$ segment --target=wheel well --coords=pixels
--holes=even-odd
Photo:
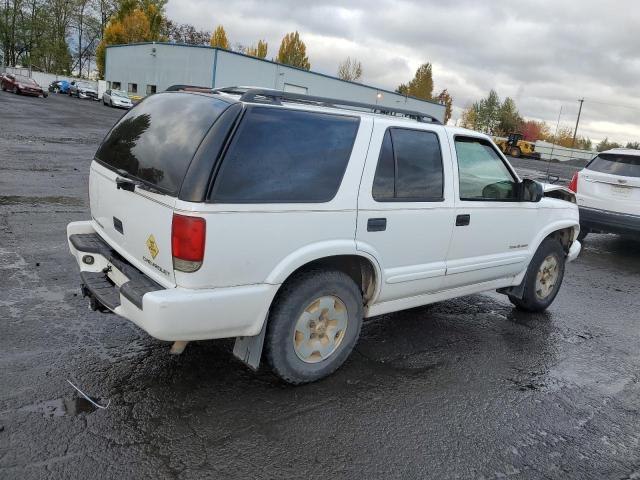
[[[364,257],[356,255],[336,255],[315,260],[300,267],[290,274],[285,282],[301,272],[309,270],[320,269],[340,271],[349,275],[360,288],[362,293],[364,306],[367,305],[372,299],[375,294],[376,288],[376,272],[372,263]]]
[[[561,244],[566,253],[568,253],[572,243],[574,239],[574,227],[566,227],[568,228],[561,229],[553,232],[545,238],[554,238],[558,240]]]

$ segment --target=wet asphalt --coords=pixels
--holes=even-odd
[[[565,282],[553,306],[544,314],[525,314],[513,309],[504,296],[494,293],[471,296],[367,320],[355,352],[339,372],[322,382],[295,388],[278,383],[266,370],[255,374],[231,358],[229,341],[193,342],[180,357],[168,356],[169,344],[155,340],[122,318],[91,312],[80,295],[78,271],[66,248],[65,227],[68,222],[88,218],[87,180],[89,163],[100,139],[123,112],[96,103],[59,96],[27,98],[0,92],[0,479],[51,479],[350,478],[499,478],[640,479],[640,241],[609,235],[590,235],[578,260],[567,267]],[[108,408],[98,410],[76,393],[69,380]],[[535,161],[516,162],[523,170],[538,171]]]

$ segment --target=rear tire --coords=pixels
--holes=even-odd
[[[509,301],[519,309],[531,312],[540,312],[546,310],[554,300],[560,288],[564,276],[566,256],[563,247],[556,238],[547,238],[541,244],[530,262],[525,279],[525,284],[522,299],[509,294]]]
[[[288,383],[296,385],[316,381],[331,374],[342,365],[353,349],[358,339],[362,323],[363,311],[362,295],[359,287],[347,274],[337,271],[313,270],[297,274],[286,282],[278,293],[270,312],[265,340],[265,358],[276,376]]]

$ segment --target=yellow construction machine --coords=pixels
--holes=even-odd
[[[540,154],[535,151],[535,146],[533,142],[523,140],[523,135],[520,133],[510,133],[507,138],[501,137],[495,137],[494,140],[497,145],[505,155],[509,155],[517,158],[519,157],[540,158]]]

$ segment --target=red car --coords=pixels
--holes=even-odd
[[[30,78],[19,75],[8,74],[3,76],[0,82],[1,89],[4,91],[8,90],[18,94],[37,96],[43,96],[45,99],[49,94],[39,86],[36,81]]]

